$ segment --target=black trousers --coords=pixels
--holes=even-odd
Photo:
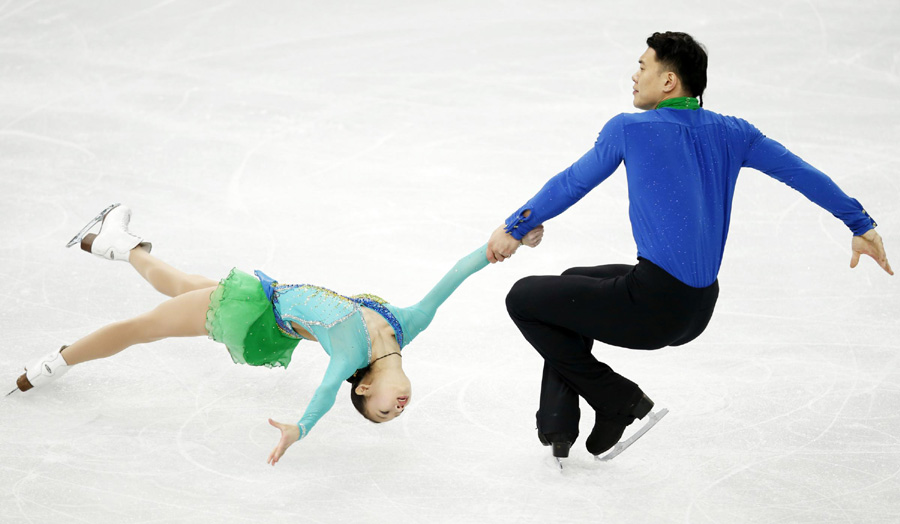
[[[543,433],[578,433],[579,410],[578,397],[583,397],[599,416],[629,424],[633,419],[622,414],[642,393],[638,385],[613,371],[609,366],[597,360],[591,352],[595,340],[611,345],[634,349],[653,349],[684,344],[696,338],[706,327],[712,315],[718,295],[718,282],[704,288],[693,288],[681,282],[648,260],[640,258],[637,265],[609,265],[568,269],[560,276],[531,276],[518,281],[509,292],[506,301],[509,314],[524,336],[545,360],[537,424]]]

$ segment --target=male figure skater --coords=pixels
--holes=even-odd
[[[626,426],[648,414],[654,404],[637,385],[591,355],[593,341],[634,349],[654,349],[685,344],[703,332],[712,315],[718,293],[717,274],[722,260],[737,175],[742,167],[752,167],[782,181],[844,222],[853,233],[851,268],[857,265],[860,254],[867,254],[892,275],[876,225],[858,201],[847,196],[831,179],[743,120],[702,109],[702,95],[707,83],[707,53],[688,33],[666,32],[651,35],[634,76],[633,106],[645,112],[617,115],[604,126],[593,148],[571,166],[548,181],[541,190],[491,235],[488,250],[490,262],[502,261],[514,254],[522,237],[532,229],[566,210],[626,162],[631,224],[638,251],[638,264],[572,268],[557,276],[529,276],[516,283],[507,296],[507,310],[521,332],[545,360],[537,424],[540,442],[553,446],[553,456],[565,457],[578,435],[579,395],[595,410],[595,425],[585,445],[595,456],[615,446]]]

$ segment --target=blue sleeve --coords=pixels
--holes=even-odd
[[[624,142],[623,115],[619,115],[608,122],[601,131],[595,143],[594,147],[568,168],[549,180],[537,194],[505,221],[505,231],[520,241],[530,230],[563,212],[611,175],[618,167],[624,158],[625,147]],[[525,211],[531,211],[528,216],[524,217]]]
[[[756,135],[749,146],[743,165],[763,172],[795,189],[811,201],[826,210],[845,223],[854,235],[861,235],[877,225],[858,201],[845,194],[829,177],[788,150],[780,143],[767,137],[753,127]]]
[[[327,368],[322,382],[316,390],[306,410],[298,423],[301,439],[308,435],[319,419],[327,413],[334,404],[339,390],[344,381],[355,372],[356,367],[345,359],[332,357]]]
[[[438,308],[459,286],[466,278],[485,267],[489,262],[486,255],[487,245],[485,244],[457,262],[454,266],[433,288],[423,299],[413,306],[396,310],[395,314],[403,327],[404,333],[404,345],[407,345],[430,324]]]

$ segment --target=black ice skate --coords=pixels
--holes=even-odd
[[[551,446],[552,450],[553,456],[557,458],[567,458],[569,455],[569,451],[576,438],[575,435],[564,433],[556,433],[544,434],[538,431],[538,438],[544,446]]]
[[[569,451],[579,435],[578,423],[580,419],[579,396],[561,376],[549,366],[545,365],[542,378],[540,400],[540,408],[536,414],[536,426],[540,442],[545,446],[552,446],[552,453],[558,465],[562,470],[562,463],[561,459],[569,456]]]
[[[634,434],[626,440],[617,443],[610,452],[603,456],[596,455],[594,459],[602,461],[608,461],[614,458],[623,452],[646,433],[668,413],[668,409],[664,408],[656,412],[651,412],[646,423]]]
[[[626,449],[642,436],[669,412],[664,408],[657,412],[651,412],[654,405],[653,401],[640,391],[637,400],[630,404],[621,414],[611,417],[602,416],[598,413],[595,420],[595,425],[590,435],[586,441],[587,450],[594,455],[596,459],[605,461],[610,460]],[[624,441],[620,441],[624,433],[626,427],[636,420],[644,419],[649,413],[650,416],[646,423],[633,435]],[[602,456],[599,455],[611,449],[614,451]]]
[[[562,470],[562,465],[561,458],[567,458],[569,455],[569,451],[572,445],[576,441],[578,434],[576,433],[564,432],[544,433],[541,431],[540,416],[540,412],[536,413],[537,423],[537,434],[540,442],[545,446],[551,446],[553,456],[557,461],[558,465]]]
[[[606,416],[598,412],[595,416],[595,426],[586,441],[587,450],[594,455],[598,455],[612,448],[621,438],[626,427],[636,419],[643,419],[651,410],[654,404],[646,395],[639,391],[635,394],[635,398],[618,414],[614,416]]]

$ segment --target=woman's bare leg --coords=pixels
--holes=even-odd
[[[111,356],[132,345],[151,342],[170,337],[206,336],[206,316],[210,300],[210,296],[216,287],[216,283],[211,281],[213,286],[185,292],[164,302],[152,311],[130,319],[108,325],[80,339],[62,351],[62,355],[67,364],[71,366],[87,361]],[[133,251],[129,257],[135,257]]]
[[[129,261],[142,277],[146,280],[158,291],[170,297],[176,297],[191,291],[217,286],[218,282],[202,276],[188,274],[171,266],[155,257],[140,247],[136,247],[129,253]]]

